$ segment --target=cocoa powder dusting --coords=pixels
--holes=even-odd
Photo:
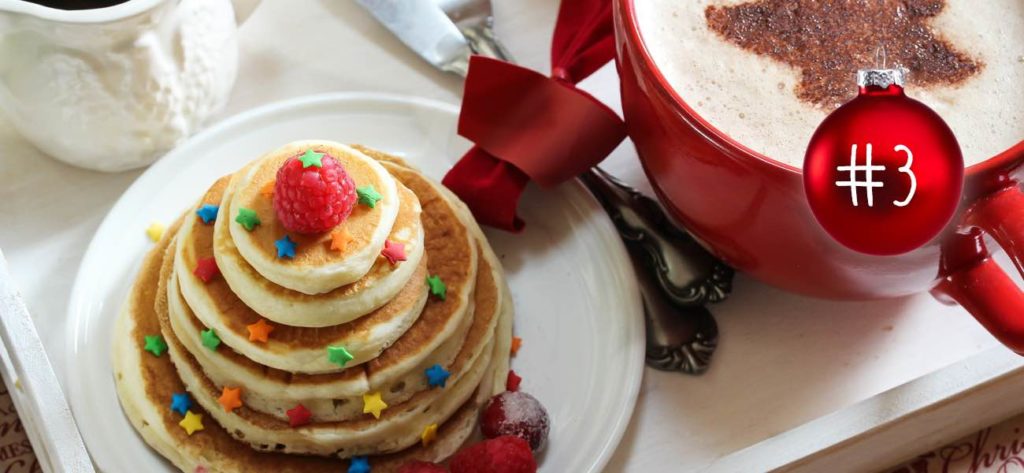
[[[932,30],[927,22],[945,8],[945,0],[761,0],[730,6],[709,6],[704,13],[710,29],[730,42],[757,54],[767,56],[797,68],[802,77],[794,92],[801,100],[832,110],[856,95],[855,72],[859,69],[881,67],[878,53],[883,45],[888,67],[902,66],[910,71],[909,80],[915,87],[959,84],[975,74],[983,67],[982,63],[957,50]]]

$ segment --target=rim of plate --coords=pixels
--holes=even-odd
[[[68,321],[65,336],[64,366],[59,371],[66,382],[65,386],[74,416],[78,403],[70,397],[75,388],[84,385],[84,370],[70,369],[75,366],[76,355],[82,348],[82,337],[87,334],[90,319],[86,314],[98,310],[115,310],[111,308],[86,310],[94,294],[91,290],[97,283],[90,283],[85,270],[93,265],[103,236],[117,229],[111,217],[121,213],[130,204],[124,197],[147,185],[178,162],[188,158],[191,149],[260,117],[290,109],[308,106],[373,101],[383,103],[411,105],[458,116],[459,106],[437,100],[407,95],[372,92],[337,92],[302,96],[273,102],[244,111],[222,120],[196,134],[169,152],[143,172],[124,192],[106,214],[90,241],[77,271],[69,300]],[[641,301],[636,277],[626,249],[610,219],[593,195],[576,179],[562,185],[572,187],[572,191],[581,195],[581,201],[602,216],[588,221],[606,244],[607,250],[604,254],[609,266],[620,269],[620,287],[626,299],[624,305],[633,307],[633,314],[624,316],[626,330],[619,333],[628,344],[628,350],[623,357],[640,367],[625,373],[627,387],[621,408],[614,413],[614,421],[610,423],[610,433],[588,471],[592,472],[601,471],[607,464],[619,445],[634,411],[642,380],[645,339]]]

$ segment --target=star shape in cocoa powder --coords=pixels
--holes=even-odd
[[[909,82],[915,87],[958,84],[975,74],[984,66],[981,62],[958,50],[930,27],[929,21],[943,10],[946,0],[873,0],[865,3],[846,0],[759,0],[726,6],[709,6],[704,11],[709,28],[728,41],[749,51],[784,63],[800,71],[800,82],[794,91],[799,99],[830,110],[851,99],[856,93],[855,74],[858,69],[881,68],[880,53],[884,50],[886,67],[904,67],[910,71]]]

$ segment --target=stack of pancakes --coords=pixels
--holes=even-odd
[[[117,389],[126,414],[148,443],[184,471],[339,471],[354,456],[369,464],[373,472],[390,471],[410,460],[443,461],[473,432],[481,404],[505,388],[511,340],[512,305],[500,265],[466,207],[448,191],[397,158],[363,147],[311,141],[292,143],[217,181],[169,230],[145,260],[116,327],[114,355]],[[334,231],[307,236],[286,231],[273,208],[274,178],[282,163],[309,150],[336,158],[360,189],[373,186],[372,198],[361,202]],[[275,244],[286,237],[295,244],[295,257],[280,257]],[[188,412],[171,408],[174,395],[188,392]],[[160,346],[160,335],[168,353],[146,349],[147,341]],[[186,432],[200,416],[203,430]],[[207,271],[214,260],[219,274]],[[259,219],[237,218],[244,212]],[[237,389],[241,406],[232,400]]]

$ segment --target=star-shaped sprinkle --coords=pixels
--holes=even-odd
[[[194,473],[209,473],[208,469],[204,466],[202,465],[200,465],[195,468]]]
[[[331,232],[331,243],[330,248],[333,250],[344,252],[348,245],[353,239],[353,238],[346,228],[341,228]]]
[[[356,189],[358,198],[358,202],[371,208],[375,208],[376,203],[382,199],[382,195],[378,193],[372,185],[367,185]]]
[[[204,222],[202,223],[208,224],[216,220],[219,210],[219,206],[210,204],[203,204],[196,212],[197,216]]]
[[[446,386],[446,382],[450,376],[450,373],[438,364],[435,364],[424,371],[428,379],[428,385],[431,387],[439,387],[443,388]]]
[[[295,255],[296,242],[291,239],[289,235],[286,235],[280,239],[275,241],[275,245],[277,250],[277,258],[285,258],[294,259]]]
[[[267,323],[265,319],[260,319],[259,321],[253,324],[247,325],[250,341],[257,341],[265,343],[268,341],[269,335],[274,329],[273,325]]]
[[[151,352],[155,356],[159,357],[168,350],[168,346],[164,339],[161,335],[148,335],[144,337],[144,350]]]
[[[303,155],[299,157],[299,160],[302,164],[302,168],[307,168],[311,166],[314,166],[318,168],[322,168],[322,159],[324,155],[323,153],[318,153],[311,149],[307,149]]]
[[[518,352],[522,345],[522,339],[519,337],[512,337],[511,343],[510,354],[514,356]]]
[[[187,411],[192,407],[192,402],[187,392],[180,393],[172,393],[172,401],[170,407],[171,410],[177,412],[182,415],[186,415]]]
[[[405,261],[407,258],[405,251],[405,244],[389,241],[391,240],[385,240],[385,245],[381,253],[381,255],[387,259],[390,264],[394,265],[401,261]]]
[[[261,224],[261,221],[254,210],[246,208],[240,208],[235,221],[243,226],[248,231],[253,231],[256,226]]]
[[[426,281],[428,285],[430,293],[436,297],[441,300],[446,300],[446,293],[447,289],[445,284],[442,280],[438,275],[427,276]]]
[[[346,473],[370,473],[371,471],[367,457],[363,456],[356,456],[351,458],[349,467]]]
[[[184,418],[178,423],[186,432],[190,436],[195,432],[205,429],[202,423],[203,414],[196,414],[191,411],[187,411]]]
[[[286,411],[286,413],[289,418],[289,425],[292,427],[298,427],[310,423],[311,417],[311,412],[306,407],[299,403],[295,408]]]
[[[165,225],[159,222],[153,222],[146,228],[146,234],[151,241],[155,242],[159,241],[162,237],[166,229]]]
[[[381,394],[378,392],[363,394],[363,400],[364,404],[363,411],[364,414],[369,413],[379,420],[381,412],[389,406],[381,399]]]
[[[704,14],[708,28],[725,40],[751,52],[792,67],[800,81],[793,92],[800,100],[830,110],[856,96],[857,88],[850,86],[856,71],[877,63],[877,49],[881,41],[886,46],[885,55],[889,64],[901,65],[909,69],[915,89],[935,85],[958,85],[977,73],[985,66],[942,37],[929,24],[933,18],[943,12],[945,1],[940,0],[892,2],[888,1],[872,2],[797,0],[758,0],[706,7]]]
[[[218,398],[218,402],[223,407],[226,412],[231,412],[235,409],[243,405],[241,398],[241,388],[232,388],[225,386],[222,390],[222,395]]]
[[[355,357],[343,346],[328,346],[327,349],[329,361],[343,367]]]
[[[272,197],[275,191],[276,180],[271,180],[264,184],[260,190],[260,194],[267,197]]]
[[[421,434],[421,443],[423,447],[427,447],[435,441],[437,435],[438,425],[435,423],[429,425],[425,427]]]
[[[518,391],[522,378],[517,375],[513,370],[510,370],[507,377],[506,384],[506,391]]]
[[[212,351],[216,351],[220,344],[221,344],[221,340],[213,328],[201,331],[201,341],[204,346],[208,348]]]
[[[198,258],[193,274],[205,283],[209,282],[220,273],[219,268],[214,257]]]

